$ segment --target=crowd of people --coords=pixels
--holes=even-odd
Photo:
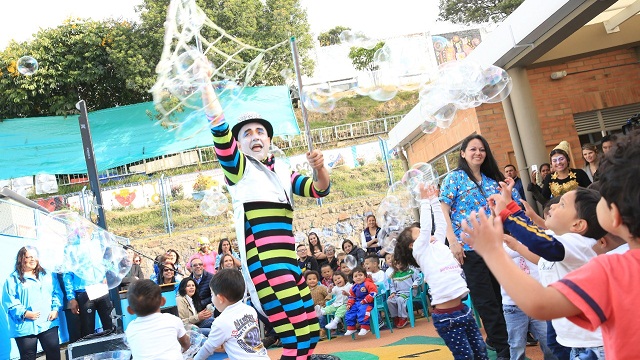
[[[546,359],[627,359],[636,356],[640,336],[632,314],[636,307],[618,292],[625,291],[633,296],[640,259],[638,217],[640,213],[637,184],[640,132],[607,141],[612,143],[602,154],[592,145],[583,146],[584,169],[572,168],[569,145],[563,142],[551,151],[548,162],[532,173],[530,190],[546,208],[542,217],[522,198],[526,194],[514,165],[507,165],[501,171],[485,137],[471,134],[461,142],[457,168],[446,176],[440,186],[421,184],[420,220],[399,232],[393,251],[380,245],[380,229],[373,214],[368,216],[359,242],[344,238],[338,251],[312,231],[303,242],[296,243],[292,231],[293,195],[321,198],[330,193],[330,182],[321,151],[315,149],[306,154],[315,176],[309,178],[284,168],[269,151],[273,130],[271,123],[255,112],[242,115],[232,128],[228,125],[211,85],[202,90],[215,147],[232,198],[238,249],[227,238],[219,241],[217,253],[207,238],[200,238],[198,251],[182,263],[180,254],[171,248],[156,258],[150,279],[144,279],[137,252],[130,252],[131,269],[121,286],[128,291],[129,312],[138,316],[125,331],[135,359],[153,359],[173,353],[178,360],[190,344],[185,325],[209,337],[194,359],[205,359],[222,345],[231,359],[268,359],[266,348],[276,343],[283,347],[281,360],[311,358],[316,344],[328,332],[342,328],[345,335],[368,335],[374,297],[384,291],[394,328],[407,326],[407,298],[424,281],[429,287],[431,309],[422,309],[426,317],[430,312],[436,329],[456,359],[488,359],[488,350],[496,351],[497,359],[522,359],[529,332],[537,339]],[[2,299],[10,320],[11,333],[23,359],[34,359],[38,340],[49,359],[59,359],[58,312],[62,310],[63,289],[72,312],[79,315],[82,335],[93,333],[96,310],[104,327],[111,328],[111,303],[107,295],[89,299],[84,279],[72,273],[63,274],[63,287],[57,277],[40,267],[36,248],[24,247],[17,253],[15,270],[4,285]],[[161,286],[174,286],[179,317],[160,312],[165,300],[161,295]],[[471,310],[464,301],[470,296],[487,335],[483,338]],[[259,320],[265,324],[264,336],[259,332]],[[262,191],[253,191],[258,183]]]

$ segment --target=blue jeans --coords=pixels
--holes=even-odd
[[[558,360],[547,344],[547,325],[545,321],[536,320],[531,318],[527,315],[516,305],[503,305],[503,311],[507,327],[508,337],[508,341],[510,348],[510,360],[525,360],[525,350],[526,346],[527,332],[530,331],[536,339],[539,339],[539,345],[544,355],[544,360]]]
[[[452,353],[455,359],[481,359],[488,360],[488,355],[486,345],[483,339],[471,310],[465,305],[462,310],[455,311],[450,313],[442,314],[432,313],[434,326],[438,333]]]
[[[570,357],[571,360],[604,360],[605,358],[604,347],[600,347],[580,348],[571,348],[571,352]]]

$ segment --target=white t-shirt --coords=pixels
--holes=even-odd
[[[256,360],[264,359],[269,360],[266,349],[262,343],[256,310],[240,301],[236,303],[228,306],[214,321],[211,327],[211,331],[206,341],[193,360],[205,360],[214,353],[215,349],[224,344],[224,349],[230,360]]]
[[[129,324],[125,332],[132,354],[134,360],[183,360],[181,345],[177,340],[185,335],[186,331],[183,323],[181,319],[171,314],[163,313],[154,313],[150,315],[142,317],[138,317]]]
[[[383,283],[384,291],[387,291],[389,288],[389,283],[385,274],[382,270],[378,270],[378,271],[374,273],[370,272],[367,274],[369,274],[376,285],[379,283]]]
[[[554,262],[541,258],[538,264],[538,269],[541,283],[546,286],[563,278],[570,272],[584,265],[597,255],[592,248],[595,244],[596,240],[579,235],[575,233],[568,233],[561,235],[556,235],[548,229],[547,233],[553,236],[564,246],[565,252],[565,256],[562,261]],[[574,324],[565,318],[551,320],[557,335],[557,342],[566,347],[596,347],[603,346],[603,339],[600,328],[597,329],[593,332],[586,330]]]
[[[431,305],[438,305],[465,295],[469,293],[462,269],[450,250],[444,243],[446,236],[446,222],[438,198],[421,201],[420,222],[421,226],[420,234],[414,243],[412,253],[425,277],[425,281],[429,286],[429,291],[432,297]],[[435,237],[437,241],[431,244],[432,219],[431,214],[432,207],[436,226]]]
[[[338,307],[346,303],[348,299],[348,295],[346,295],[342,292],[346,291],[348,294],[352,286],[352,284],[348,282],[343,286],[342,287],[334,286],[332,289],[331,294],[335,296],[336,297],[333,303],[331,304],[335,307]]]

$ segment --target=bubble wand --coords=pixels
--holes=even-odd
[[[303,94],[302,89],[302,83],[298,52],[296,40],[293,35],[290,40],[292,51],[294,69],[298,86],[298,89],[301,99]],[[306,135],[308,151],[311,152],[313,149],[312,137],[311,137],[309,121],[308,120],[308,115],[304,103],[304,101],[300,101],[302,117],[305,131]],[[313,170],[313,180],[316,181],[318,180],[317,172],[314,168]]]

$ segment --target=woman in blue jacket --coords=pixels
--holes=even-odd
[[[59,320],[57,312],[61,310],[62,296],[61,288],[55,273],[49,274],[43,269],[38,260],[38,254],[35,248],[29,247],[22,247],[18,252],[14,271],[4,283],[2,298],[3,304],[8,313],[10,336],[15,339],[22,360],[36,360],[37,342],[39,340],[48,360],[60,360],[60,349],[58,333]]]

